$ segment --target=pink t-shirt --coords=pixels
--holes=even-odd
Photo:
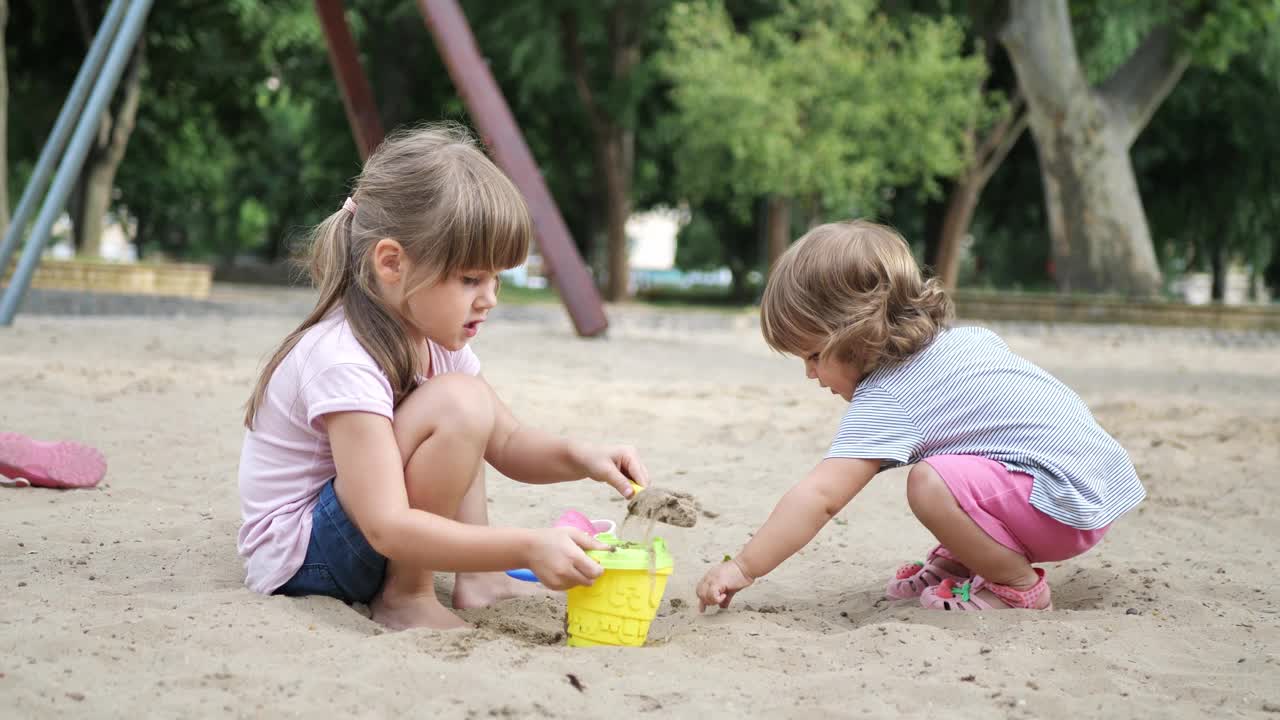
[[[265,595],[275,591],[297,572],[305,559],[312,525],[312,512],[322,488],[336,473],[323,415],[336,412],[361,411],[393,418],[393,391],[385,375],[353,335],[340,308],[306,332],[273,373],[252,429],[245,434],[239,468],[239,487],[243,524],[238,536],[238,550],[246,565],[246,586]],[[480,370],[479,360],[468,346],[454,353],[428,342],[431,357],[430,374],[434,376],[456,371],[476,376]]]

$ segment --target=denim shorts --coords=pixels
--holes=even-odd
[[[292,596],[321,595],[337,598],[347,603],[357,602],[368,603],[382,587],[386,573],[387,559],[375,551],[341,506],[331,479],[322,489],[312,515],[312,528],[304,562],[297,572],[275,593]]]

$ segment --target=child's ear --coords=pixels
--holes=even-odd
[[[387,285],[395,285],[402,279],[405,256],[403,248],[396,240],[389,238],[383,238],[376,243],[373,252],[373,258],[375,273],[382,282]]]

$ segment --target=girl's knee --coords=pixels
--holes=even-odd
[[[420,441],[439,433],[456,434],[485,439],[492,433],[496,415],[491,391],[483,379],[460,373],[449,373],[431,379],[412,392],[397,408],[394,423],[398,435],[415,436]]]
[[[939,500],[951,497],[950,493],[941,477],[934,468],[924,462],[919,462],[914,465],[908,473],[907,482],[907,497],[908,503],[913,512],[918,516],[922,513],[927,513],[930,508],[937,508]]]
[[[429,388],[436,396],[433,411],[438,413],[441,428],[448,428],[471,435],[487,437],[492,431],[496,419],[492,394],[485,382],[479,378],[461,373],[450,373],[432,378],[424,387]]]

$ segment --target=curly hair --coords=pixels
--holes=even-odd
[[[890,227],[863,220],[853,220],[814,227],[785,252],[771,271],[761,304],[761,324],[765,342],[777,351],[803,357],[815,352],[853,365],[863,376],[875,369],[903,361],[928,345],[953,316],[953,303],[937,279],[925,279],[904,238]]]

